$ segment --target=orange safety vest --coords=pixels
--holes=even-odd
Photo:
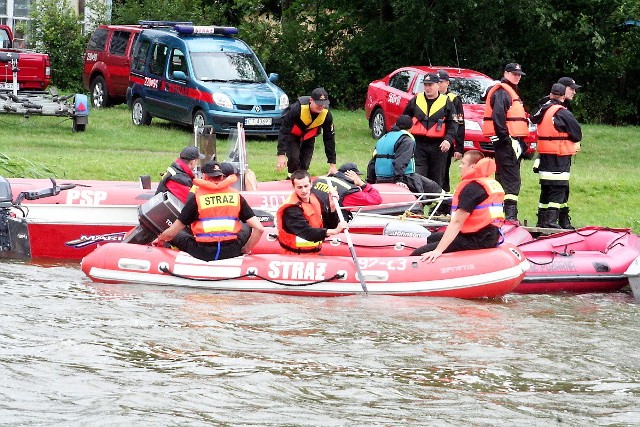
[[[484,115],[482,127],[483,135],[488,137],[496,135],[493,118],[492,119],[493,109],[490,101],[494,92],[500,88],[506,90],[512,99],[512,103],[506,113],[506,125],[510,136],[515,137],[526,137],[529,133],[528,121],[526,115],[523,103],[519,96],[513,88],[506,83],[501,83],[493,86],[488,93],[486,99]]]
[[[429,109],[424,92],[420,92],[416,97],[416,106],[421,110],[425,117],[422,120],[417,117],[412,118],[413,124],[410,133],[414,135],[437,138],[443,138],[446,133],[446,127],[444,123],[446,119],[445,109],[448,99],[447,95],[440,94],[434,101]]]
[[[309,223],[310,227],[319,228],[323,226],[322,215],[322,209],[318,198],[313,194],[310,195],[310,202],[304,202],[298,198],[296,194],[292,193],[279,208],[277,212],[278,241],[283,249],[296,253],[308,253],[319,252],[323,241],[311,242],[306,240],[294,234],[287,232],[283,226],[283,220],[284,212],[287,208],[297,205],[302,209],[304,216]]]
[[[575,143],[569,139],[569,134],[566,132],[561,132],[556,129],[553,123],[553,118],[559,110],[565,108],[564,106],[555,104],[548,108],[537,128],[538,132],[538,144],[537,149],[540,154],[551,154],[559,156],[568,156],[576,154]]]
[[[217,183],[201,179],[195,179],[193,189],[198,209],[198,219],[190,226],[197,242],[208,243],[235,240],[242,227],[242,223],[239,218],[241,208],[240,195],[238,191],[230,187],[238,178],[234,175],[230,175],[222,181]]]
[[[501,228],[505,217],[503,206],[505,193],[500,183],[489,177],[496,171],[495,160],[490,158],[484,158],[479,160],[474,170],[461,178],[463,179],[458,185],[455,190],[452,203],[452,212],[458,208],[459,200],[459,196],[464,187],[472,182],[476,182],[481,185],[489,196],[471,212],[469,216],[463,224],[461,230],[462,233],[468,233],[475,232],[491,224]]]
[[[324,122],[328,113],[326,108],[319,113],[315,119],[312,119],[310,108],[309,104],[302,104],[300,116],[295,122],[290,133],[297,137],[302,141],[308,140],[316,137],[321,132],[321,126]]]

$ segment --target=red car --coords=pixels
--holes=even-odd
[[[459,95],[463,102],[465,121],[465,136],[464,147],[465,151],[473,149],[479,150],[488,155],[492,155],[494,150],[492,144],[487,137],[483,136],[481,129],[484,111],[484,97],[486,90],[498,82],[483,74],[472,70],[452,67],[416,66],[399,68],[381,79],[369,83],[365,105],[365,114],[372,132],[372,136],[377,139],[389,131],[415,94],[423,91],[423,78],[426,73],[434,73],[440,69],[447,71],[450,77],[450,91]],[[525,157],[530,158],[534,155],[537,143],[536,125],[530,124],[530,134],[525,140],[528,148]]]

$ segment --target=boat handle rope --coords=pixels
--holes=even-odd
[[[216,282],[239,279],[247,277],[253,277],[261,279],[274,284],[290,287],[302,287],[309,286],[325,282],[331,282],[338,279],[342,279],[346,276],[343,274],[337,273],[333,276],[327,279],[325,279],[307,283],[294,284],[279,282],[251,272],[239,276],[233,277],[216,279],[206,278],[198,278],[181,275],[170,271],[168,267],[162,266],[158,270],[175,277],[196,281],[211,282]]]

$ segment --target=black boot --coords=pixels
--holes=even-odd
[[[539,208],[537,214],[537,222],[536,227],[543,227],[544,221],[545,223],[546,208]]]
[[[560,209],[559,214],[559,225],[564,229],[574,230],[575,228],[571,223],[571,218],[569,215],[569,207],[565,207]]]
[[[552,228],[559,229],[563,228],[558,224],[559,213],[559,209],[557,208],[548,208],[546,211],[545,216],[545,220],[543,226],[543,228]]]
[[[517,222],[518,221],[517,217],[518,213],[517,204],[515,203],[505,203],[504,205],[505,221],[513,222]]]

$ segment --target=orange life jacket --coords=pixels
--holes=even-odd
[[[553,123],[553,118],[559,110],[565,108],[564,106],[557,104],[548,108],[537,128],[538,134],[538,144],[537,149],[540,154],[551,154],[561,156],[569,156],[576,153],[575,147],[575,143],[569,139],[569,134],[565,132],[561,132],[556,129]]]
[[[487,94],[483,122],[482,127],[483,135],[488,137],[496,135],[493,119],[492,117],[493,111],[490,100],[495,91],[501,88],[507,91],[513,101],[506,113],[506,125],[510,136],[515,137],[523,137],[528,136],[529,132],[528,122],[523,103],[519,96],[513,88],[506,83],[501,83],[493,86]]]
[[[283,249],[296,253],[308,253],[317,252],[321,250],[322,241],[316,242],[310,242],[294,234],[287,232],[283,226],[283,219],[284,211],[289,207],[297,205],[302,209],[304,216],[309,223],[310,227],[319,228],[323,226],[322,215],[322,209],[318,198],[313,194],[310,195],[310,202],[304,202],[298,198],[296,194],[292,193],[279,208],[276,215],[278,232],[278,241]]]
[[[230,187],[237,179],[236,175],[231,175],[220,182],[214,182],[201,179],[195,179],[193,189],[198,209],[198,219],[190,226],[197,242],[217,242],[235,240],[238,233],[242,228],[242,224],[239,218],[241,208],[240,195],[236,189]]]
[[[454,194],[452,204],[452,212],[458,208],[460,192],[471,182],[476,182],[481,185],[489,196],[471,212],[469,216],[463,224],[461,230],[462,233],[469,233],[477,231],[491,224],[501,228],[505,217],[503,206],[505,193],[500,183],[489,177],[496,171],[495,160],[490,158],[483,158],[478,161],[474,170],[466,174],[456,188]]]
[[[310,107],[309,103],[303,103],[301,107],[300,117],[295,121],[291,131],[291,134],[297,137],[302,141],[314,138],[321,132],[321,126],[324,122],[329,111],[325,108],[317,115],[315,119],[312,119]]]
[[[449,99],[447,95],[439,94],[438,98],[435,99],[430,108],[428,106],[425,94],[422,92],[416,96],[416,106],[421,110],[424,115],[422,120],[417,117],[412,118],[413,124],[410,133],[415,136],[415,135],[437,138],[443,138],[446,133],[446,126],[443,122],[447,119],[445,108]]]

